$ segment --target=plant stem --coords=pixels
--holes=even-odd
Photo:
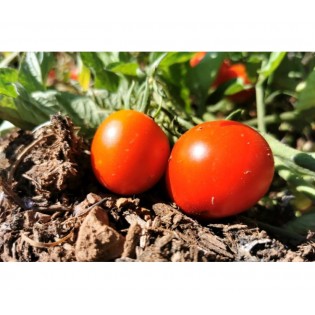
[[[257,114],[258,126],[258,130],[265,133],[266,132],[265,119],[265,105],[263,99],[264,93],[263,89],[262,82],[261,83],[257,83],[255,88],[256,92],[256,98]]]
[[[314,117],[315,117],[315,108],[311,108],[311,109],[301,112],[296,110],[288,112],[284,112],[280,114],[275,114],[269,115],[264,117],[264,120],[265,124],[269,124],[285,122],[289,122],[301,119],[300,120],[312,122]],[[252,126],[256,126],[258,122],[258,118],[256,118],[245,121],[244,123],[249,125]]]
[[[144,93],[141,104],[140,109],[140,111],[146,114],[147,114],[148,109],[150,102],[151,95],[150,94],[151,90],[149,84],[150,86],[150,81],[149,83],[150,78],[149,76],[146,80]]]

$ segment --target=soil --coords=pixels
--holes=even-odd
[[[282,207],[273,212],[258,205],[248,210],[245,214],[213,222],[201,223],[183,214],[168,198],[161,183],[149,192],[140,195],[123,197],[110,193],[96,181],[90,166],[89,143],[77,135],[77,131],[68,117],[56,115],[51,118],[51,123],[32,132],[17,130],[2,138],[0,144],[0,261],[43,262],[105,261],[126,262],[201,262],[214,261],[218,262],[239,261],[265,262],[272,261],[315,261],[315,247],[312,236],[299,236],[293,237],[279,227],[271,226],[270,222],[283,223],[290,215]],[[270,213],[278,213],[270,218]]]

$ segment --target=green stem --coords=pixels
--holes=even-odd
[[[285,122],[290,122],[298,120],[300,120],[312,122],[312,121],[315,116],[315,108],[311,108],[311,109],[301,112],[295,110],[293,111],[288,112],[284,112],[280,114],[275,114],[269,115],[264,117],[264,122],[265,124],[269,124]],[[250,125],[251,126],[256,126],[258,122],[257,118],[249,120],[248,120],[243,123]]]
[[[266,132],[265,119],[265,106],[263,98],[264,97],[264,93],[263,89],[262,82],[261,83],[257,83],[255,88],[256,92],[256,100],[257,112],[258,126],[258,130],[261,132]]]
[[[145,84],[145,88],[144,93],[140,107],[140,111],[144,113],[148,113],[146,112],[148,111],[151,97],[150,92],[150,82],[149,84],[150,77],[148,77]]]
[[[275,166],[278,173],[280,177],[281,177],[288,183],[295,187],[295,189],[299,192],[303,193],[313,200],[315,200],[315,187],[301,176],[293,172],[292,171],[283,160],[275,156],[274,158],[275,160]]]
[[[298,162],[300,166],[304,167],[311,170],[315,170],[315,153],[313,153],[303,152],[293,148],[289,147],[289,146],[282,143],[276,139],[272,136],[266,133],[262,133],[262,134],[270,146],[274,155],[281,157],[281,158],[290,160],[294,162]],[[300,161],[304,159],[298,157],[304,157],[302,156],[306,157],[304,161]]]

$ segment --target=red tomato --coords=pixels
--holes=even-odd
[[[242,78],[245,84],[250,84],[252,83],[248,76],[246,68],[244,64],[240,63],[233,64],[227,59],[225,59],[220,67],[216,78],[212,85],[213,88],[217,88],[224,83],[236,78]],[[254,87],[250,89],[244,90],[234,94],[227,97],[229,99],[233,102],[238,104],[243,103],[250,100],[254,97],[255,92]],[[190,60],[190,67],[196,67],[200,63],[205,56],[207,52],[197,52]]]
[[[91,148],[91,160],[93,170],[99,182],[111,191],[120,194],[125,195],[141,193],[149,189],[159,181],[165,171],[170,152],[170,148],[168,138],[161,128],[155,123],[153,119],[143,113],[132,110],[120,110],[110,115],[101,123],[94,136]]]
[[[274,172],[274,162],[272,152],[267,142],[258,132],[248,126],[238,122],[223,120],[203,123],[194,127],[181,136],[175,144],[170,156],[166,173],[167,187],[170,195],[177,205],[187,214],[201,219],[218,218],[234,215],[246,210],[255,204],[262,197],[266,194],[272,181]]]
[[[231,64],[229,60],[224,60],[220,68],[217,76],[215,80],[212,85],[212,87],[216,88],[224,83],[236,78],[242,78],[245,84],[250,84],[252,83],[248,76],[246,68],[244,64],[239,63],[235,64]],[[235,103],[243,103],[250,100],[255,94],[254,88],[249,89],[241,91],[232,95],[229,95],[228,98]]]
[[[73,67],[70,72],[70,75],[69,76],[71,80],[78,81],[79,77],[79,72],[77,68]]]

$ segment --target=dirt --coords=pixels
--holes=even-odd
[[[293,238],[280,228],[270,228],[270,222],[263,220],[267,210],[256,205],[245,214],[213,222],[199,222],[183,214],[167,197],[161,184],[148,192],[137,196],[124,197],[112,194],[98,184],[91,171],[89,152],[89,143],[77,135],[77,131],[68,117],[56,115],[51,118],[51,123],[32,132],[17,130],[1,139],[0,148],[0,261],[49,262],[98,261],[133,262],[201,262],[214,261],[218,262],[239,261],[315,261],[315,247],[313,239],[305,237]],[[284,219],[276,217],[275,221]]]

